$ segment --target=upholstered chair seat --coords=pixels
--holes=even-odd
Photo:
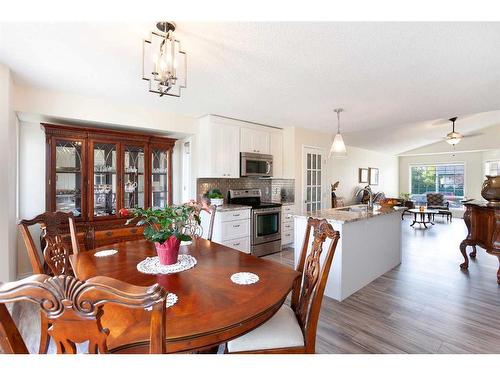
[[[305,344],[303,334],[294,312],[289,306],[283,305],[273,317],[263,324],[254,330],[238,338],[227,343],[227,351],[231,352],[257,351],[267,349],[280,348],[303,347]]]
[[[316,334],[322,299],[333,258],[340,234],[324,219],[315,219],[309,216],[305,236],[300,257],[297,264],[296,269],[302,276],[296,279],[293,286],[290,306],[284,305],[266,322],[252,331],[227,343],[226,348],[226,353],[241,354],[255,353],[260,354],[284,354],[315,353]],[[331,239],[322,265],[320,263],[320,258],[323,251],[323,245],[327,239]],[[313,240],[309,241],[312,232]]]

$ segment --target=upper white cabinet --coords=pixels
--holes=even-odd
[[[240,152],[260,153],[273,155],[273,177],[283,178],[283,160],[284,156],[283,147],[283,131],[279,129],[249,124],[245,122],[212,115],[208,115],[200,119],[199,130],[195,141],[197,153],[198,177],[203,178],[238,178],[240,174]]]
[[[275,132],[270,133],[270,154],[273,155],[273,178],[283,178],[283,135],[281,131]]]
[[[239,145],[240,129],[230,124],[226,124],[222,121],[218,121],[218,118],[214,116],[206,116],[200,120],[200,128],[197,139],[198,163],[199,177],[222,178],[238,178],[240,174],[239,167],[240,152]]]
[[[241,152],[257,153],[266,154],[270,154],[270,132],[243,127],[242,126],[240,136],[240,148]]]

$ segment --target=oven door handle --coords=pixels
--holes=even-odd
[[[270,161],[266,161],[266,165],[267,167],[266,171],[266,175],[270,174],[271,170],[271,165],[272,165]]]

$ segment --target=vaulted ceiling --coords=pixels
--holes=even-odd
[[[0,62],[13,70],[16,83],[114,100],[197,117],[210,113],[281,127],[296,126],[330,132],[336,128],[335,107],[345,107],[340,123],[348,144],[391,153],[398,153],[437,141],[450,130],[440,120],[456,115],[464,117],[459,131],[468,133],[500,122],[498,112],[476,115],[480,113],[500,110],[500,23],[317,23],[307,22],[239,23],[179,22],[177,36],[188,55],[188,86],[179,98],[160,98],[147,92],[147,83],[141,80],[142,58],[142,39],[148,36],[154,25],[141,23],[6,23],[0,25]]]

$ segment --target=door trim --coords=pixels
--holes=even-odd
[[[322,156],[323,164],[321,176],[322,174],[321,193],[321,208],[323,209],[325,208],[324,187],[325,186],[324,182],[327,178],[326,169],[326,157],[325,159],[326,152],[326,148],[316,146],[302,145],[301,162],[301,174],[302,178],[301,189],[301,195],[300,210],[306,212],[305,199],[306,201],[305,191],[305,187],[307,180],[306,168],[305,161],[306,149],[315,150]],[[323,166],[325,166],[325,169],[323,169]]]

